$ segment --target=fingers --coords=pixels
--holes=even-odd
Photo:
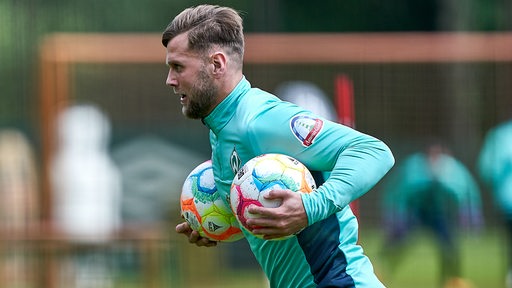
[[[199,247],[212,247],[217,245],[217,242],[201,236],[197,231],[193,230],[187,222],[185,222],[178,224],[175,229],[177,233],[183,234],[188,238],[188,242],[192,244],[194,244]]]
[[[281,200],[279,205],[273,206],[270,204],[266,207],[254,205],[249,206],[247,211],[252,214],[255,214],[263,218],[271,218],[275,219],[280,218],[288,214],[290,209],[294,210],[299,206],[303,209],[302,199],[301,198],[300,193],[297,193],[290,190],[271,190],[262,196],[267,200]],[[281,209],[274,209],[279,208]]]
[[[254,234],[263,236],[264,239],[270,239],[279,238],[293,234],[296,230],[293,230],[295,226],[290,222],[288,217],[286,217],[280,213],[276,213],[276,208],[264,208],[255,206],[254,212],[259,214],[257,218],[253,218],[247,219],[247,225],[249,226],[249,230]],[[267,212],[261,212],[262,211],[269,211]],[[259,210],[261,213],[258,213]]]
[[[191,231],[188,236],[189,243],[193,243],[192,244],[196,243],[201,240],[201,236],[200,236],[199,232],[195,231]]]
[[[260,206],[254,205],[249,205],[251,206],[247,207],[247,212],[252,213],[250,214],[259,215],[256,217],[270,217],[272,214],[273,210],[270,210],[274,208],[268,208]],[[253,219],[252,218],[248,220],[248,221]]]
[[[216,241],[212,241],[206,238],[202,237],[195,242],[195,244],[196,246],[201,247],[213,247],[217,245],[217,243]]]
[[[248,209],[248,212],[254,214],[258,214],[263,217],[275,217],[278,215],[274,215],[276,210],[271,208],[276,208],[281,206],[283,201],[291,197],[290,194],[297,194],[289,190],[271,190],[263,194],[264,200],[271,200],[269,201],[261,201],[264,206],[251,205]]]
[[[183,222],[183,223],[178,224],[175,229],[177,233],[185,234],[189,235],[188,234],[193,231],[187,222]]]
[[[296,193],[290,190],[270,190],[270,191],[264,194],[264,198],[269,200],[271,199],[282,198],[286,198],[289,194],[290,193]]]
[[[279,238],[297,233],[307,226],[308,222],[307,216],[303,205],[300,193],[298,193],[288,190],[271,190],[264,197],[268,200],[274,200],[278,198],[282,199],[282,204],[278,207],[262,207],[255,205],[248,206],[247,211],[257,217],[247,219],[247,224],[252,233],[258,235],[263,235],[263,239],[270,239]]]

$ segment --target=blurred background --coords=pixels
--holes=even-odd
[[[264,277],[245,242],[226,243],[211,249],[193,247],[174,233],[174,227],[179,221],[179,194],[186,175],[197,165],[210,158],[208,131],[200,122],[184,119],[177,98],[166,85],[165,49],[161,46],[159,36],[173,17],[185,8],[203,2],[178,0],[124,1],[0,0],[0,244],[0,287],[226,287],[267,287]],[[505,287],[508,263],[505,225],[490,188],[480,177],[478,161],[487,131],[512,117],[512,55],[498,41],[505,41],[512,52],[512,2],[501,0],[356,1],[239,0],[208,2],[232,7],[243,12],[246,36],[250,37],[245,74],[252,85],[274,93],[286,81],[305,81],[316,86],[334,106],[340,103],[340,93],[353,100],[352,126],[385,141],[394,153],[398,166],[410,155],[423,149],[431,139],[440,140],[473,177],[478,189],[479,222],[476,229],[453,228],[461,261],[461,275],[471,287]],[[389,287],[437,287],[443,273],[435,237],[428,231],[418,230],[408,241],[407,252],[395,270],[389,271],[383,252],[390,223],[385,221],[384,184],[379,184],[356,203],[361,226],[360,241],[373,261],[378,274]],[[412,38],[393,38],[395,50],[378,55],[365,54],[349,59],[335,53],[332,60],[319,55],[313,42],[305,43],[313,60],[258,58],[258,47],[273,47],[264,35],[302,34],[332,36],[334,47],[351,46],[339,41],[355,35],[360,44],[383,35],[405,35]],[[442,52],[415,45],[438,35],[480,35],[476,42],[464,37],[446,41],[454,50],[449,55],[470,55],[474,44],[480,58],[443,58]],[[421,59],[399,57],[420,52],[427,56]],[[299,44],[287,51],[301,50]],[[400,55],[387,60],[386,55]],[[379,47],[367,47],[379,52]]]

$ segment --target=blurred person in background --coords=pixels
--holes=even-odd
[[[96,288],[111,287],[113,279],[110,259],[100,245],[109,242],[121,226],[121,176],[108,151],[111,128],[110,120],[100,108],[92,104],[79,104],[67,107],[58,115],[57,124],[58,147],[51,168],[51,180],[53,196],[53,219],[55,227],[79,248],[70,265],[67,269],[72,271],[61,270],[64,283],[76,283],[71,287],[84,288]],[[73,277],[70,281],[67,277]]]
[[[461,270],[459,245],[456,239],[459,227],[467,229],[472,228],[478,230],[482,224],[482,216],[480,190],[474,178],[466,167],[459,161],[454,158],[444,144],[434,140],[426,146],[425,150],[410,155],[391,172],[388,179],[384,182],[383,209],[386,232],[386,237],[381,253],[387,263],[386,267],[391,276],[398,266],[415,231],[420,228],[432,233],[435,238],[439,250],[440,262],[440,281],[441,287],[472,287],[470,283],[461,277]]]
[[[13,128],[6,128],[0,131],[0,230],[2,235],[21,235],[37,227],[39,211],[38,198],[38,173],[33,148],[25,134]],[[6,242],[0,254],[0,287],[7,284],[11,287],[29,287],[36,279],[32,269],[35,263],[27,249]]]
[[[37,224],[39,211],[38,202],[38,172],[36,168],[36,162],[33,149],[26,136],[20,131],[13,129],[0,130],[0,227],[5,230],[21,232],[34,227]]]
[[[508,241],[507,250],[507,268],[506,287],[512,287],[512,120],[499,125],[487,132],[478,160],[478,171],[484,183],[492,190],[495,202],[503,218],[506,230]]]
[[[309,81],[294,80],[292,81],[287,81],[279,84],[275,90],[275,95],[279,97],[282,100],[290,102],[307,109],[314,113],[336,123],[338,116],[333,104],[330,99],[320,87]]]

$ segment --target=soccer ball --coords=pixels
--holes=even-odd
[[[288,189],[296,192],[309,193],[316,189],[316,184],[309,170],[299,161],[289,156],[281,154],[263,154],[250,160],[239,170],[232,183],[230,194],[230,205],[240,224],[246,228],[248,228],[246,223],[248,219],[258,216],[247,212],[248,206],[253,205],[268,207],[277,207],[281,205],[281,200],[276,199],[268,200],[263,197],[268,192],[276,189],[283,190]],[[254,236],[261,238],[261,235]],[[277,238],[282,239],[289,237]]]
[[[221,198],[215,185],[211,159],[202,163],[192,170],[184,182],[180,199],[181,215],[188,222],[192,229],[199,232],[201,236],[214,241],[231,242],[239,240],[243,238],[243,234],[239,227],[238,223],[229,206]]]

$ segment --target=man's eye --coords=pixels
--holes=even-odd
[[[170,66],[172,67],[171,68],[174,70],[179,73],[180,72],[183,70],[183,66],[175,64]]]

